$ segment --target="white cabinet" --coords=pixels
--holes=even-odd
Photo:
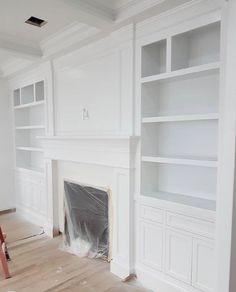
[[[189,284],[191,283],[191,279],[192,267],[191,269],[192,261],[192,241],[191,237],[167,229],[166,232],[166,273],[174,277],[179,280],[183,281]]]
[[[144,264],[154,269],[159,270],[161,271],[163,266],[163,237],[164,232],[162,227],[157,225],[153,223],[145,222],[141,222],[140,227],[140,238],[143,239],[139,242],[141,243],[140,248],[140,258],[143,264]]]
[[[212,241],[205,241],[197,239],[195,241],[194,239],[193,252],[193,286],[205,292],[211,292],[215,291],[214,288],[215,278],[214,280],[215,272],[215,263],[216,265],[215,259],[214,246]]]
[[[215,226],[214,211],[201,210],[204,212],[199,212],[200,209],[192,207],[189,211],[189,207],[182,205],[155,199],[143,198],[144,203],[138,201],[138,220],[139,220],[137,237],[138,245],[138,271],[148,271],[158,279],[166,283],[163,290],[180,292],[185,291],[194,292],[198,291],[209,292],[215,292],[214,286],[216,278],[215,268],[214,243]],[[153,287],[155,292],[155,285]]]
[[[220,53],[221,25],[219,13],[210,13],[204,17],[188,17],[188,24],[184,22],[168,27],[162,30],[158,26],[150,28],[150,23],[144,23],[136,28],[137,84],[136,90],[137,98],[137,132],[141,137],[137,178],[139,234],[138,241],[140,241],[138,251],[141,256],[137,272],[151,278],[144,282],[153,284],[149,286],[155,291],[196,292],[197,291],[214,292],[215,273],[214,268],[214,245],[216,198],[217,191],[219,124],[221,116],[219,112],[220,80],[221,66]],[[155,24],[161,24],[157,19],[151,23]]]
[[[45,186],[45,178],[43,174],[36,172],[20,169],[15,171],[16,183],[16,188],[17,210],[21,213],[25,215],[29,220],[34,222],[35,224],[43,226],[45,223],[45,219],[47,211],[47,202]]]

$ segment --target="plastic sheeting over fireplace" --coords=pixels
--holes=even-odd
[[[105,258],[110,260],[110,227],[111,225],[109,213],[110,198],[110,194],[109,190],[105,190],[98,188],[82,185],[67,181],[64,182],[65,196],[65,218],[64,241],[63,239],[64,249],[70,252],[82,257],[86,256],[92,258]]]

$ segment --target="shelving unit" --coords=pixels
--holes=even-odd
[[[37,137],[45,135],[45,96],[44,81],[40,81],[33,84],[28,85],[24,87],[14,90],[14,104],[15,126],[15,136],[16,158],[16,167],[43,173],[43,150],[41,146],[40,141]]]
[[[141,92],[141,191],[141,196],[154,198],[192,206],[200,208],[214,210],[216,205],[217,163],[218,125],[219,116],[218,111],[220,62],[220,22],[216,22],[185,32],[169,36],[168,39],[159,40],[155,43],[145,44],[141,47],[141,76],[140,80]]]

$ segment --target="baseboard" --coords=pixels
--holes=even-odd
[[[19,205],[18,204],[15,211],[27,220],[32,223],[38,226],[44,227],[45,226],[46,218],[44,216],[40,215],[33,211],[23,206]]]
[[[9,209],[0,211],[0,215],[3,215],[11,213],[15,213],[16,212],[16,208],[13,208]]]
[[[110,264],[110,269],[111,273],[115,274],[117,276],[123,280],[124,280],[128,277],[129,277],[131,273],[130,269],[129,269],[123,265],[119,263],[114,260],[112,260]]]
[[[168,282],[168,281],[157,276],[157,273],[152,272],[148,270],[147,270],[141,266],[135,268],[137,278],[140,283],[145,287],[152,290],[154,292],[193,292],[197,291],[191,287],[190,286],[188,290],[182,286],[178,286],[174,283]]]

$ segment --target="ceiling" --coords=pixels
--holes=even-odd
[[[67,5],[62,1],[54,0],[38,0],[40,1],[32,0],[0,0],[0,7],[4,7],[0,11],[0,35],[23,39],[27,41],[27,43],[31,42],[35,42],[38,44],[44,39],[67,26],[72,23],[79,20],[78,13],[73,6]],[[44,27],[40,28],[24,23],[30,16],[35,16],[42,19],[46,20],[48,22]]]
[[[5,75],[9,72],[14,71],[14,65],[18,70],[31,63],[45,55],[44,47],[49,45],[55,40],[61,41],[60,35],[68,34],[68,36],[78,34],[88,37],[106,28],[111,27],[120,22],[141,12],[145,9],[153,7],[160,8],[162,4],[170,3],[168,7],[180,5],[191,0],[36,0],[0,0],[0,74]],[[41,28],[24,23],[31,15],[46,20],[47,24]],[[123,16],[120,15],[120,11],[125,12]]]

